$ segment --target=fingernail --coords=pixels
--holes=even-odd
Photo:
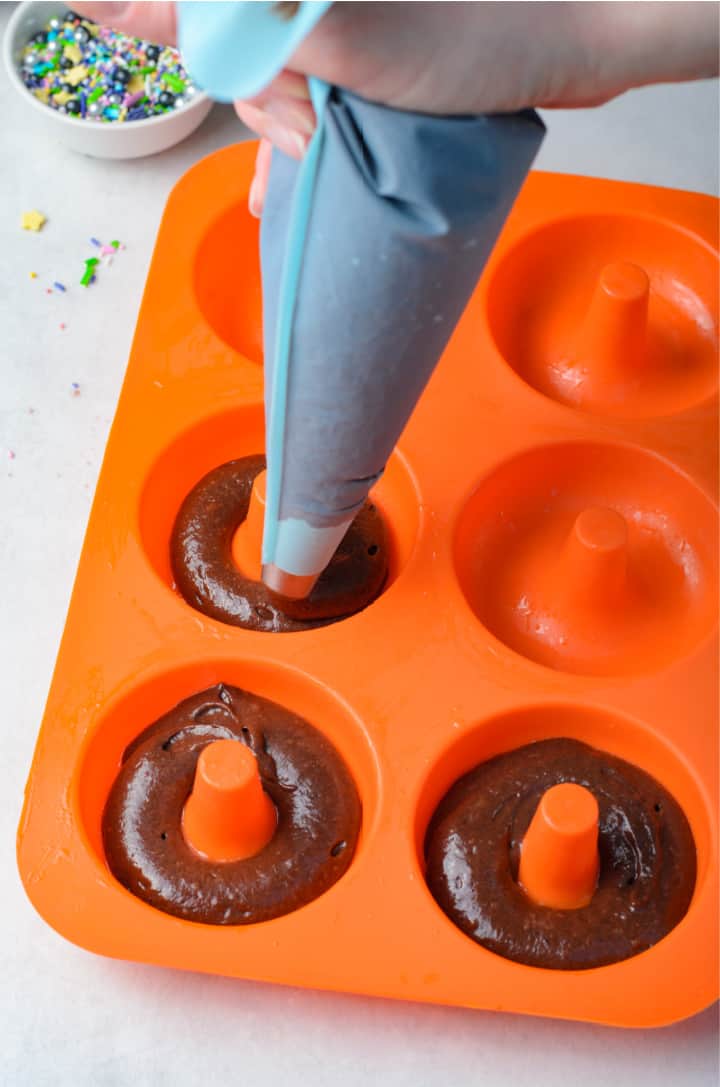
[[[297,153],[301,157],[303,157],[307,148],[309,140],[306,136],[296,132],[291,132],[291,141]]]
[[[297,130],[302,134],[310,135],[314,132],[316,121],[312,111],[295,108],[285,100],[278,102],[269,102],[265,108],[265,112],[272,117],[283,127]]]
[[[266,129],[265,135],[280,151],[294,158],[303,158],[307,147],[308,138],[299,133],[280,125],[272,125]]]
[[[315,115],[310,116],[302,111],[293,111],[292,118],[294,125],[301,132],[311,136],[314,132],[316,125]]]
[[[250,187],[248,199],[248,207],[251,214],[255,217],[259,219],[262,213],[262,203],[260,199],[259,187],[255,178]]]

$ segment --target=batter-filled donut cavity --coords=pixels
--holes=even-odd
[[[350,868],[361,826],[361,803],[353,777],[334,745],[312,724],[272,701],[221,682],[186,699],[149,726],[126,749],[102,817],[103,846],[109,868],[123,886],[150,905],[176,917],[212,925],[243,925],[271,920],[302,907],[327,891]],[[220,740],[246,745],[255,757],[262,787],[276,809],[277,823],[270,840],[255,855],[239,860],[213,860],[194,849],[183,834],[183,814],[194,783],[198,760],[203,749]]]
[[[622,961],[653,947],[681,921],[690,906],[696,879],[696,853],[692,832],[683,811],[665,788],[637,766],[576,740],[563,738],[538,741],[496,756],[470,770],[449,789],[431,818],[425,838],[426,879],[431,893],[448,917],[465,933],[487,949],[516,962],[551,969],[588,969]],[[579,908],[554,908],[536,903],[525,891],[518,878],[524,838],[543,796],[562,782],[582,786],[593,794],[598,806],[598,878],[590,901]]]
[[[265,457],[259,455],[245,457],[225,463],[206,474],[187,495],[177,515],[171,535],[171,564],[176,586],[183,598],[195,609],[219,621],[257,631],[296,632],[321,627],[348,617],[367,607],[382,592],[388,573],[388,537],[382,516],[373,502],[366,502],[351,525],[332,559],[306,600],[291,601],[273,594],[262,582],[244,574],[233,560],[232,545],[235,532],[247,517],[254,480],[265,467]]]

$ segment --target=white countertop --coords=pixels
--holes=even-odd
[[[0,617],[3,757],[0,761],[0,869],[4,937],[0,951],[0,1080],[2,1087],[182,1087],[193,1084],[314,1084],[471,1085],[639,1084],[692,1086],[716,1083],[716,1008],[666,1030],[634,1032],[281,988],[169,971],[96,958],[66,943],[38,918],[26,899],[15,868],[14,837],[25,783],[53,667],[104,445],[117,398],[160,215],[170,187],[197,159],[243,136],[243,131],[229,107],[217,107],[199,131],[183,144],[154,158],[125,162],[96,161],[40,142],[3,74],[0,78],[0,263],[3,309],[0,355],[0,569],[5,570]],[[537,166],[717,193],[718,87],[707,83],[634,92],[598,110],[555,113]],[[127,246],[88,292],[44,293],[53,279],[76,284],[92,237],[121,240]],[[20,230],[20,213],[38,207],[49,219],[39,235]],[[1,3],[0,31],[13,5]]]

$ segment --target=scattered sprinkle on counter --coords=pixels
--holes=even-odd
[[[99,263],[99,258],[89,258],[85,260],[85,270],[80,280],[80,285],[87,287],[96,279],[94,269]]]
[[[22,229],[36,232],[40,231],[47,220],[45,215],[35,209],[27,212],[22,213],[21,222]]]

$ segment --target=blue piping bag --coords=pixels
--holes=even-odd
[[[319,125],[301,164],[274,150],[261,228],[268,476],[263,549],[263,580],[272,590],[291,598],[307,597],[378,478],[466,305],[543,138],[545,128],[533,111],[502,115],[447,117],[398,111],[369,102],[341,88],[309,80]],[[231,99],[255,94],[279,70],[329,5],[302,3],[294,19],[284,23],[267,3],[181,3],[180,44],[188,69],[212,96]],[[222,25],[213,30],[215,8],[222,9]],[[192,26],[201,21],[203,29],[197,38]]]

